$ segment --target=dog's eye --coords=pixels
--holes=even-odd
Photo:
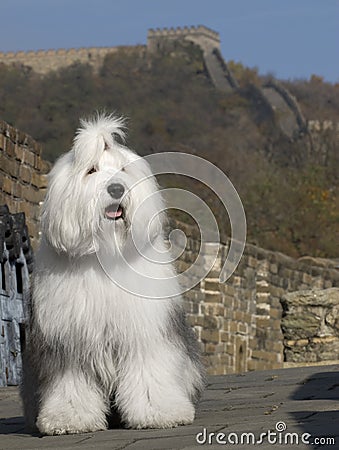
[[[87,175],[89,175],[98,171],[97,170],[95,167],[92,167],[87,173]]]

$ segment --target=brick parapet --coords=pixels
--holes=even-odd
[[[28,135],[7,124],[6,122],[0,120],[0,204],[7,204],[12,213],[24,212],[26,216],[26,220],[33,249],[38,243],[40,203],[44,199],[47,183],[47,179],[46,175],[49,170],[49,165],[41,156],[41,146]]]
[[[283,254],[266,250],[251,244],[246,244],[240,264],[232,276],[224,283],[219,283],[219,274],[229,247],[226,242],[221,244],[216,262],[208,275],[200,278],[206,268],[209,244],[200,245],[199,235],[194,227],[174,221],[171,225],[183,229],[187,237],[186,250],[177,261],[178,272],[183,272],[193,264],[200,250],[206,264],[195,267],[196,278],[201,280],[188,292],[184,295],[185,307],[189,322],[196,330],[210,375],[256,370],[270,369],[282,367],[284,363],[284,338],[281,326],[282,312],[281,299],[286,293],[302,289],[325,289],[339,285],[339,272],[323,260],[316,266],[316,260],[297,260]]]

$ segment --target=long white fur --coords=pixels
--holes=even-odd
[[[135,428],[156,427],[164,428],[192,422],[194,417],[194,399],[203,389],[203,372],[191,332],[182,320],[181,297],[161,298],[150,298],[133,294],[136,283],[141,283],[139,278],[123,268],[121,253],[128,254],[131,238],[130,231],[133,225],[134,237],[147,256],[165,249],[162,212],[164,207],[156,182],[147,163],[133,152],[117,142],[116,137],[124,138],[123,120],[113,116],[98,116],[89,121],[84,121],[75,138],[73,148],[57,161],[49,176],[49,186],[42,213],[42,241],[36,260],[28,341],[24,362],[24,378],[22,393],[27,424],[45,434],[79,433],[105,429],[112,400],[126,426]],[[149,258],[135,258],[135,253],[131,259],[133,267],[144,274],[168,278],[163,285],[164,290],[175,290],[175,272],[170,264],[156,264]],[[126,216],[124,223],[113,223],[104,217],[104,209],[113,202],[106,188],[111,182],[120,182],[126,187],[127,193],[123,203]],[[118,286],[109,276],[115,276],[131,288],[131,292]],[[150,286],[145,286],[145,291],[157,295],[157,287],[150,277]],[[137,208],[148,196],[152,196],[147,208]],[[87,174],[93,166],[97,172]]]

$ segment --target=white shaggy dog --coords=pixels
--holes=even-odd
[[[135,428],[162,428],[191,423],[194,418],[194,405],[204,385],[203,371],[194,334],[186,323],[171,264],[160,258],[166,253],[162,225],[163,204],[156,182],[146,161],[118,142],[117,137],[123,138],[123,121],[113,116],[100,115],[89,121],[84,121],[75,138],[73,148],[59,159],[50,173],[48,190],[42,213],[42,242],[36,258],[27,343],[24,358],[22,394],[27,425],[47,435],[90,432],[107,428],[110,415],[117,413],[125,426]]]

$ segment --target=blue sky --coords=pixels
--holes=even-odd
[[[10,51],[78,47],[146,44],[147,28],[185,26],[203,24],[219,32],[221,37],[222,54],[226,60],[232,59],[250,67],[256,66],[262,74],[269,72],[282,79],[308,78],[314,73],[323,76],[325,80],[339,83],[339,0],[126,0],[1,0],[0,11],[1,20],[0,33],[0,51]]]

